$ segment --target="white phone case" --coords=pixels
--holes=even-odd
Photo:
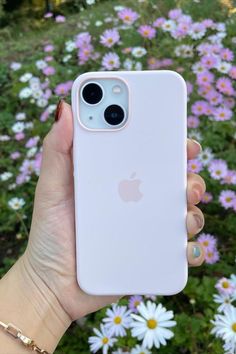
[[[186,189],[187,180],[186,131],[186,84],[182,77],[174,71],[162,71],[94,72],[83,74],[75,80],[72,90],[72,102],[74,121],[74,138],[73,147],[76,237],[77,278],[80,286],[86,293],[98,295],[114,295],[149,294],[170,295],[180,292],[186,285],[188,268],[186,251],[187,245],[186,216],[187,212]],[[127,124],[122,129],[115,131],[90,131],[82,126],[79,120],[79,90],[85,81],[111,77],[124,80],[129,90],[129,116]]]

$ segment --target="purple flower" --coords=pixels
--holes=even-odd
[[[226,209],[233,207],[234,203],[236,199],[236,195],[234,191],[230,190],[224,190],[220,192],[219,200],[220,204]]]
[[[118,12],[118,18],[122,20],[125,24],[131,25],[137,20],[139,16],[138,13],[129,8],[124,8]]]
[[[153,23],[153,27],[160,28],[161,28],[163,24],[166,20],[164,17],[159,17],[161,18],[157,18]]]
[[[196,101],[191,107],[191,109],[193,114],[198,116],[203,115],[206,113],[207,103],[208,102],[204,101],[199,100],[201,101]]]
[[[168,12],[168,17],[173,20],[177,20],[182,14],[182,10],[180,9],[173,9]]]
[[[100,37],[100,43],[104,45],[105,47],[109,47],[109,48],[113,46],[113,45],[119,41],[120,37],[119,32],[115,29],[108,29],[107,31],[106,29]]]
[[[56,95],[61,96],[67,95],[71,89],[73,82],[74,81],[69,81],[62,83],[56,86],[55,91]]]
[[[201,63],[203,64],[205,68],[209,69],[213,68],[218,64],[218,60],[216,56],[212,55],[204,55],[201,59]]]
[[[211,193],[207,192],[205,192],[202,197],[201,200],[201,201],[203,204],[207,204],[211,202],[213,199],[213,197]]]
[[[47,108],[45,111],[44,110],[40,116],[40,121],[43,122],[47,120],[50,114],[48,110]]]
[[[219,121],[223,121],[230,120],[232,116],[232,114],[233,114],[231,110],[225,107],[219,107],[215,109],[213,113],[214,119],[214,120]]]
[[[205,262],[208,264],[213,264],[217,262],[220,258],[219,253],[217,249],[213,249],[211,250],[207,250],[205,253]]]
[[[110,52],[106,54],[105,54],[103,58],[102,59],[102,66],[103,66],[105,70],[109,70],[118,69],[120,66],[120,61],[119,56],[115,53]]]
[[[228,170],[227,175],[223,178],[222,183],[227,184],[231,184],[236,185],[236,171],[232,170]]]
[[[197,128],[199,126],[200,122],[199,118],[194,116],[189,116],[187,119],[187,124],[188,128]]]
[[[200,85],[207,85],[211,84],[214,80],[214,76],[211,72],[207,71],[200,73],[197,75],[197,84]]]
[[[49,44],[45,46],[44,49],[45,52],[50,52],[54,50],[54,46],[51,44]]]
[[[25,138],[25,134],[22,132],[15,134],[15,140],[19,141],[24,139]]]
[[[55,18],[55,21],[58,23],[62,23],[66,21],[65,16],[59,15],[58,14]]]
[[[36,136],[31,138],[26,142],[25,147],[27,148],[31,148],[37,145],[37,144],[39,140],[39,136]]]
[[[138,31],[141,35],[142,37],[150,39],[154,38],[156,34],[156,30],[152,27],[149,25],[143,25],[139,27]]]
[[[43,70],[42,70],[44,74],[44,75],[49,76],[54,75],[55,73],[55,68],[51,66],[46,66],[48,67],[43,68]]]
[[[202,171],[203,167],[202,162],[197,159],[193,159],[188,161],[188,172],[196,173],[200,173],[198,172]]]
[[[10,154],[10,158],[14,160],[20,157],[21,155],[19,151],[16,151]]]
[[[201,233],[197,239],[197,241],[201,243],[205,250],[206,251],[211,250],[215,248],[216,248],[217,241],[215,237],[214,236],[209,234]]]
[[[91,35],[87,32],[82,32],[84,33],[80,33],[76,38],[76,39],[75,43],[77,48],[81,48],[90,44],[91,40]]]
[[[209,164],[208,169],[212,178],[218,180],[225,178],[228,172],[228,170],[226,162],[223,160],[219,159],[217,160],[212,160]]]
[[[222,60],[227,61],[233,61],[234,57],[234,56],[233,52],[229,49],[227,48],[223,48],[220,53],[220,56]]]
[[[91,44],[87,44],[87,45],[82,46],[84,47],[79,48],[78,54],[79,60],[79,64],[83,64],[89,60],[92,56],[94,48],[93,47]]]
[[[235,289],[235,287],[231,280],[228,279],[224,277],[220,279],[219,280],[215,286],[215,287],[221,294],[228,295],[232,295],[234,293]]]
[[[136,296],[131,296],[129,299],[129,301],[128,306],[130,310],[134,313],[138,313],[137,306],[141,303],[143,299],[141,295],[134,295]]]
[[[49,12],[45,14],[44,17],[45,18],[51,18],[53,15],[53,13]]]
[[[227,95],[233,95],[234,91],[232,85],[232,83],[230,79],[226,77],[222,77],[218,79],[216,83],[216,88],[221,92]]]
[[[221,104],[223,99],[222,94],[221,94],[215,90],[213,89],[206,93],[205,98],[209,101],[211,105],[215,106]]]

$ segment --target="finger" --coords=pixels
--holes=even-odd
[[[54,122],[52,128],[44,139],[43,144],[42,163],[38,185],[45,190],[60,191],[64,190],[63,187],[71,185],[72,177],[73,176],[72,169],[71,151],[73,134],[73,121],[71,107],[62,100],[58,114],[58,121]]]
[[[188,173],[187,186],[187,199],[189,204],[198,204],[201,200],[202,197],[206,190],[206,186],[204,181],[202,177],[196,174],[192,173]]]
[[[198,242],[188,242],[187,251],[187,255],[189,266],[199,266],[204,262],[205,258],[204,250],[202,245]]]
[[[188,209],[186,224],[187,224],[187,230],[190,238],[192,237],[201,231],[204,226],[204,218],[203,214],[200,209],[195,206],[189,206]]]
[[[187,157],[189,160],[193,159],[200,153],[202,149],[200,144],[196,141],[192,139],[187,139]]]

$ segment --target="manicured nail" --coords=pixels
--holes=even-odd
[[[62,105],[64,101],[65,100],[61,99],[60,100],[57,105],[57,107],[55,113],[55,122],[56,122],[60,119],[62,107]]]
[[[204,224],[204,220],[199,214],[195,214],[193,215],[195,220],[195,221],[197,225],[197,227],[199,231],[203,228]]]
[[[195,245],[194,245],[192,249],[193,258],[195,258],[195,259],[199,257],[200,257],[201,253],[201,250],[199,246]]]
[[[202,148],[200,143],[193,139],[190,140],[195,144],[195,146],[198,148],[199,154],[202,150]]]

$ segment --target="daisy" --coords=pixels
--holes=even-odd
[[[104,46],[109,48],[113,46],[113,45],[119,41],[120,37],[119,32],[115,29],[108,29],[107,31],[106,29],[100,37],[100,43],[104,45]]]
[[[219,200],[220,204],[226,209],[233,207],[236,197],[236,195],[234,191],[230,190],[224,190],[220,192]]]
[[[214,326],[214,327],[211,332],[213,335],[214,333],[216,337],[218,337],[222,338],[225,342],[225,343],[229,345],[230,344],[234,350],[232,353],[235,351],[236,347],[236,308],[232,306],[230,306],[225,310],[224,315],[219,315],[217,314],[212,322]]]
[[[94,353],[98,351],[98,350],[102,348],[102,350],[103,354],[107,354],[108,352],[109,347],[112,347],[117,340],[118,339],[112,338],[111,334],[107,331],[105,327],[101,324],[100,328],[100,332],[98,329],[94,328],[93,330],[96,335],[97,336],[93,336],[89,337],[88,341],[90,345],[90,350]]]
[[[213,197],[211,193],[207,192],[205,192],[202,197],[201,202],[205,204],[207,204],[213,200]]]
[[[210,148],[206,148],[200,152],[198,156],[198,159],[202,162],[203,166],[204,166],[208,165],[210,161],[214,158],[214,156],[211,149]]]
[[[225,177],[227,174],[227,165],[225,161],[220,159],[216,160],[212,160],[209,165],[208,168],[209,171],[212,178],[218,180]]]
[[[137,306],[141,303],[143,299],[142,296],[138,295],[134,295],[136,296],[131,296],[129,299],[129,301],[128,306],[131,311],[135,313],[138,313]]]
[[[13,209],[14,210],[19,210],[25,203],[25,202],[23,198],[19,198],[15,197],[11,199],[8,202],[9,207]]]
[[[197,241],[200,242],[205,249],[207,251],[212,249],[216,247],[216,244],[217,242],[215,237],[209,234],[201,233],[198,238]]]
[[[139,340],[143,340],[142,345],[150,350],[154,345],[156,348],[160,348],[160,345],[166,345],[166,341],[174,336],[173,332],[167,329],[176,325],[176,321],[170,320],[174,318],[173,311],[167,311],[165,307],[163,307],[161,303],[157,305],[149,300],[146,305],[142,303],[138,306],[138,310],[141,315],[131,314],[133,320],[131,323],[131,332],[133,337],[137,337]]]
[[[134,57],[139,58],[144,56],[147,52],[145,48],[141,47],[135,47],[131,50],[133,51],[131,52]]]
[[[218,261],[219,261],[220,258],[219,253],[216,248],[212,248],[214,249],[207,250],[205,253],[205,262],[208,264],[214,264]]]
[[[130,354],[151,354],[151,352],[143,346],[137,345],[135,345],[137,346],[132,349]]]
[[[202,171],[203,167],[201,161],[200,161],[197,159],[193,159],[188,161],[188,172],[194,173],[198,173]]]
[[[126,306],[118,306],[117,304],[113,304],[112,309],[108,308],[106,312],[107,317],[103,319],[103,322],[105,322],[105,328],[110,331],[109,332],[111,335],[120,336],[122,337],[126,335],[126,329],[129,328],[131,320],[130,316],[131,312],[129,309],[128,311]]]
[[[218,312],[223,312],[230,307],[233,300],[230,296],[222,294],[215,294],[213,296],[215,304],[216,303],[221,305],[217,308]]]
[[[218,290],[220,294],[228,295],[232,295],[234,293],[235,289],[235,287],[231,280],[224,277],[220,279],[219,279],[216,285],[215,286],[217,290]]]
[[[118,69],[120,66],[120,61],[119,56],[115,53],[110,52],[106,54],[105,54],[102,60],[102,66],[105,68],[103,69],[109,70]]]
[[[155,28],[152,27],[148,25],[143,25],[139,27],[138,31],[141,35],[142,37],[150,39],[154,38],[156,34],[156,32]]]
[[[124,23],[128,25],[132,25],[138,18],[140,16],[136,12],[129,8],[124,8],[120,10],[117,15]]]
[[[164,31],[169,32],[173,31],[176,27],[176,25],[175,21],[171,20],[167,20],[165,21],[164,21],[161,27],[163,30]]]

